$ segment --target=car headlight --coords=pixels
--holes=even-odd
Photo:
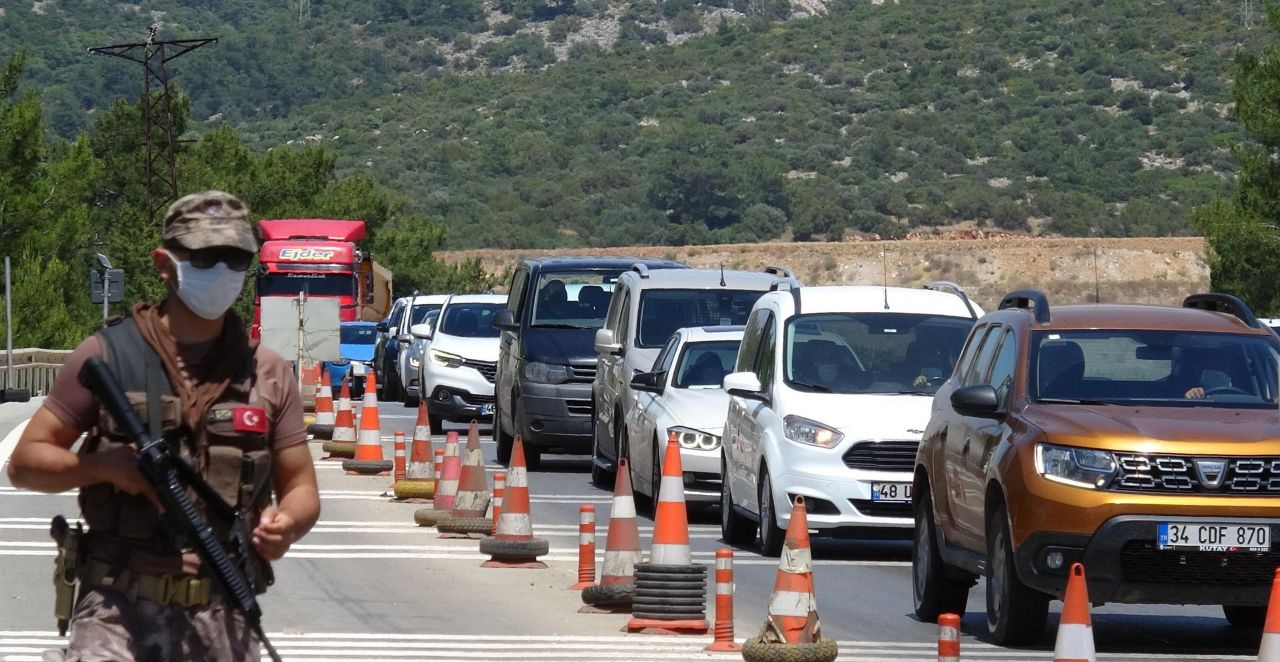
[[[714,450],[720,447],[721,437],[683,426],[668,427],[668,435],[674,434],[679,444],[682,448],[698,450]]]
[[[410,354],[407,358],[410,367],[414,369],[418,368],[420,364],[420,360],[419,356],[414,354]]]
[[[567,382],[573,377],[568,366],[533,362],[529,362],[524,365],[524,378],[532,382],[551,384],[559,384]]]
[[[1118,466],[1111,452],[1107,451],[1059,446],[1045,443],[1037,444],[1035,458],[1037,472],[1045,479],[1070,485],[1091,489],[1099,489],[1105,487],[1117,473]]]
[[[828,448],[832,448],[841,442],[844,436],[841,432],[812,420],[794,415],[789,415],[784,418],[784,433],[787,438],[796,442]]]
[[[430,356],[432,361],[439,365],[451,368],[457,368],[463,365],[464,359],[460,356],[446,352],[435,350],[430,350]]]

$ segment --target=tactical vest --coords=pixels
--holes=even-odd
[[[237,512],[242,514],[247,532],[252,532],[271,497],[271,452],[268,444],[271,418],[267,403],[261,399],[256,386],[255,360],[251,356],[232,379],[219,400],[203,414],[201,429],[191,430],[185,425],[179,398],[175,397],[160,357],[144,339],[133,319],[124,319],[97,332],[107,360],[153,438],[162,438]],[[145,496],[126,494],[107,482],[82,487],[77,500],[89,529],[89,554],[111,564],[154,574],[179,574],[183,550],[190,547],[177,530],[168,524]],[[89,432],[80,454],[99,452],[135,442],[123,436],[109,414],[101,409],[96,427]],[[269,563],[251,550],[245,566],[257,592],[264,592],[273,579]],[[188,493],[234,558],[236,548],[230,545],[229,523],[211,514],[193,491]]]

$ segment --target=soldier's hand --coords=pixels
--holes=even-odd
[[[295,522],[291,516],[273,506],[268,506],[263,512],[259,522],[252,534],[252,541],[257,553],[266,559],[272,561],[282,558],[297,537],[294,531]]]
[[[157,494],[138,468],[137,454],[132,446],[120,446],[108,450],[88,455],[97,464],[96,471],[104,483],[108,482],[127,494],[145,496],[159,511],[164,512],[164,508]]]

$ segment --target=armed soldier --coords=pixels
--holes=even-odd
[[[137,446],[78,377],[88,357],[102,357],[120,382],[153,439],[163,439],[167,451],[187,462],[217,494],[197,494],[196,504],[259,594],[272,582],[270,566],[313,526],[320,512],[316,478],[306,440],[299,389],[288,364],[278,355],[250,341],[239,318],[231,311],[258,245],[244,203],[227,193],[210,191],[184,197],[171,206],[164,220],[162,247],[153,250],[153,261],[170,292],[159,305],[135,305],[130,318],[113,323],[84,341],[70,356],[44,404],[29,423],[12,455],[8,471],[13,485],[51,493],[79,488],[79,504],[89,530],[81,536],[55,521],[55,537],[59,538],[59,603],[70,622],[70,647],[45,654],[50,660],[258,660],[259,642],[244,614],[234,608],[186,536],[163,515],[159,495],[138,467]],[[70,581],[78,577],[82,589],[71,612]],[[77,453],[71,450],[81,433],[88,433]]]

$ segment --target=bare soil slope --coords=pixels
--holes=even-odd
[[[476,257],[490,273],[504,277],[519,258],[541,255],[628,255],[673,259],[701,268],[760,269],[769,265],[788,267],[807,285],[882,284],[917,287],[931,280],[951,280],[963,286],[983,306],[991,309],[1005,292],[1023,287],[1045,290],[1051,302],[1093,302],[1096,282],[1101,301],[1176,305],[1188,293],[1209,290],[1209,274],[1203,238],[1159,238],[1103,239],[1005,237],[1001,238],[808,243],[768,243],[678,247],[644,246],[595,249],[535,250],[475,250],[438,253],[437,257],[449,263]]]

